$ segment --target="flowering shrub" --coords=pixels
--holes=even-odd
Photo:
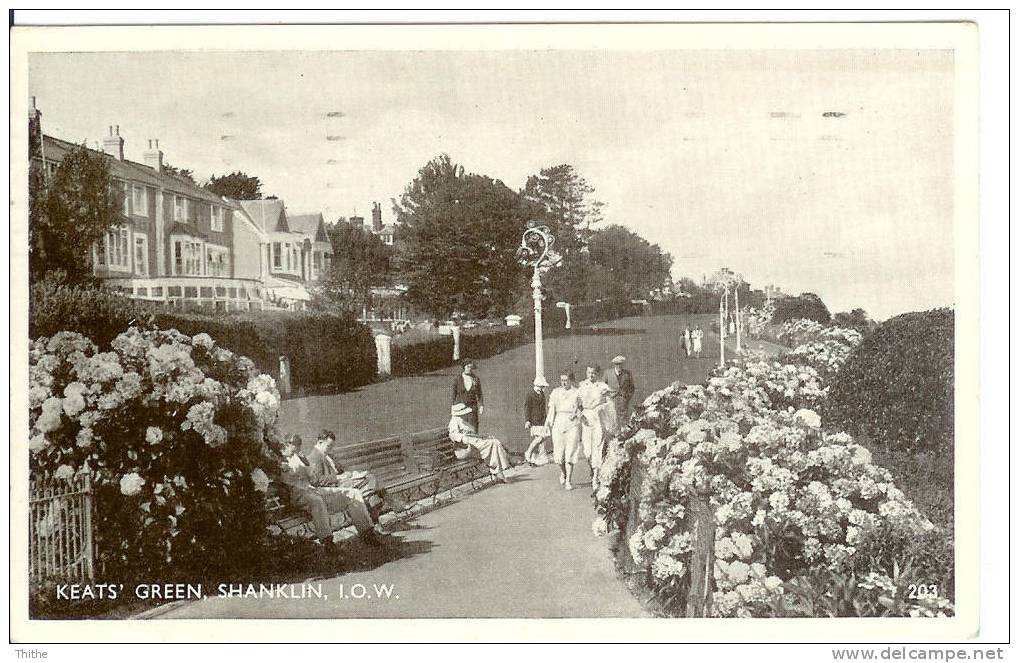
[[[259,373],[250,361],[218,346],[206,333],[188,337],[176,331],[142,331],[132,328],[113,339],[110,352],[98,352],[96,345],[79,333],[63,332],[31,341],[29,356],[30,462],[32,473],[59,479],[90,471],[96,496],[95,525],[98,559],[114,577],[150,576],[167,567],[179,573],[206,571],[256,551],[266,532],[264,495],[270,476],[278,475],[281,459],[274,426],[280,398],[272,378]]]
[[[742,318],[744,328],[747,334],[751,338],[758,339],[762,337],[770,324],[771,324],[775,314],[775,306],[771,301],[767,301],[760,308],[748,307]]]
[[[674,385],[648,396],[619,438],[610,444],[600,475],[602,486],[595,495],[598,517],[592,528],[597,534],[616,526],[628,532],[626,546],[635,563],[647,569],[652,589],[672,592],[671,603],[685,604],[693,546],[689,534],[695,527],[691,513],[693,503],[709,504],[715,527],[712,610],[715,616],[773,616],[790,584],[816,568],[835,574],[856,572],[861,563],[860,552],[887,538],[890,532],[905,540],[930,535],[937,528],[897,489],[888,471],[874,464],[869,451],[844,432],[823,430],[818,407],[824,403],[828,388],[823,374],[812,366],[753,360],[715,370],[705,385]],[[818,358],[838,355],[860,340],[856,331],[819,329],[805,323],[792,323],[788,329],[824,350],[813,355],[807,348],[790,356],[829,366]],[[641,472],[639,496],[629,494],[634,472]],[[920,606],[911,604],[900,609],[901,614],[927,614]],[[635,521],[628,518],[635,505]]]

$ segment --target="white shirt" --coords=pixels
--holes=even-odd
[[[463,381],[464,387],[467,391],[471,390],[474,384],[474,377],[466,374],[462,374]]]

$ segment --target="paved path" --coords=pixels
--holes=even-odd
[[[316,598],[292,600],[217,597],[184,604],[157,615],[161,618],[237,618],[632,617],[649,616],[616,574],[606,539],[593,536],[589,472],[578,468],[574,492],[562,490],[555,466],[536,468],[519,467],[510,472],[511,484],[490,486],[432,512],[414,518],[395,534],[399,541],[398,558],[371,569],[318,580],[328,600]],[[374,438],[445,424],[448,414],[448,388],[455,370],[396,380],[371,386],[352,394],[286,401],[283,414],[307,439],[323,426],[336,429],[341,439]],[[638,386],[637,400],[676,379],[699,383],[717,360],[717,341],[706,334],[704,359],[694,360],[681,357],[676,329],[682,329],[689,319],[673,316],[662,318],[633,318],[605,324],[606,331],[553,339],[545,345],[550,375],[560,366],[578,366],[578,373],[590,359],[603,362],[619,352],[627,355]],[[486,412],[481,426],[519,449],[524,443],[520,405],[533,374],[532,344],[489,359],[480,366],[486,394]],[[340,598],[361,584],[374,596],[374,585],[392,585],[394,598]],[[707,329],[708,315],[695,319]]]

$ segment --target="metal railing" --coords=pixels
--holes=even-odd
[[[82,472],[69,481],[53,480],[30,480],[29,507],[29,568],[31,580],[61,579],[91,581],[94,577],[93,499],[90,475]]]

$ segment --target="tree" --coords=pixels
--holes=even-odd
[[[179,168],[164,162],[163,169],[164,172],[183,180],[187,181],[193,184],[197,184],[194,178],[193,171],[190,169]]]
[[[120,214],[123,192],[114,190],[108,164],[102,155],[96,154],[82,145],[67,154],[48,183],[43,178],[40,166],[33,166],[30,176],[29,207],[29,260],[30,278],[34,281],[61,271],[68,283],[87,283],[93,280],[91,247],[101,240],[108,231],[122,224],[123,220]]]
[[[330,271],[317,287],[318,293],[326,298],[332,304],[344,304],[356,311],[363,306],[370,306],[371,289],[385,284],[390,270],[392,250],[377,237],[366,229],[340,221],[326,226],[326,230],[332,245],[332,259]]]
[[[254,200],[263,198],[260,179],[254,176],[250,176],[240,171],[236,171],[227,175],[218,176],[214,174],[203,187],[216,194],[239,200]]]
[[[877,323],[871,319],[867,312],[861,308],[856,308],[849,312],[842,312],[836,313],[833,317],[833,322],[840,327],[855,329],[863,334],[867,334],[876,327]]]
[[[608,292],[587,292],[587,299],[610,299],[609,292],[615,294],[610,298],[621,298],[630,299],[647,297],[652,289],[660,287],[668,279],[672,265],[672,257],[657,245],[649,242],[637,234],[621,226],[614,224],[592,233],[588,245],[589,260],[603,273],[602,281],[610,286]]]
[[[408,184],[399,202],[394,204],[397,224],[397,242],[400,247],[399,268],[408,288],[406,297],[410,303],[440,318],[455,312],[474,317],[504,314],[526,285],[524,270],[517,260],[516,251],[532,209],[520,196],[499,181],[482,175],[468,174],[443,153],[421,168],[416,178]]]
[[[561,266],[549,273],[546,288],[552,297],[576,302],[585,298],[585,284],[574,276],[578,271],[588,269],[582,265],[586,249],[593,232],[592,227],[601,222],[603,204],[592,198],[594,190],[570,164],[561,164],[540,170],[538,174],[529,177],[521,194],[532,205],[531,212],[537,221],[549,227],[556,240],[556,250],[564,257]]]

